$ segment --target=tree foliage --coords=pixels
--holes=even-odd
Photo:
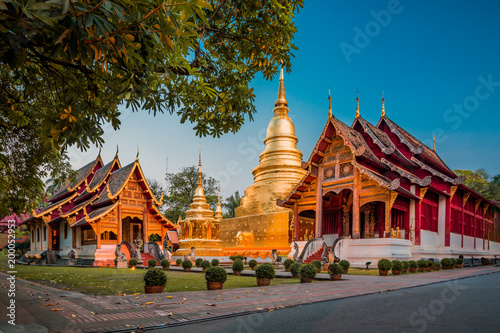
[[[463,184],[476,192],[487,199],[491,200],[495,200],[496,202],[500,202],[500,174],[497,175],[491,178],[491,181],[488,173],[483,169],[477,169],[476,171],[468,170],[453,170],[457,175],[467,177]]]
[[[159,201],[163,193],[164,196],[165,195],[163,186],[162,185],[158,180],[151,178],[146,178],[146,180],[154,196],[155,196]],[[158,208],[163,212],[162,207],[164,206],[162,206]]]
[[[224,218],[230,218],[235,217],[235,209],[240,206],[241,197],[238,191],[237,191],[229,197],[225,199],[225,202],[221,204],[226,210],[227,208],[227,213],[224,214]]]
[[[182,122],[192,122],[197,135],[217,137],[224,133],[237,132],[247,116],[250,120],[255,112],[253,90],[249,85],[258,72],[268,79],[276,73],[280,64],[290,69],[293,46],[292,40],[296,29],[293,20],[304,0],[142,0],[130,1],[91,0],[81,1],[59,0],[42,1],[32,0],[0,0],[0,135],[9,139],[2,141],[0,193],[9,193],[0,199],[2,207],[12,207],[16,213],[22,205],[30,209],[37,196],[43,193],[42,177],[56,178],[59,171],[68,172],[64,152],[70,144],[86,150],[91,144],[103,145],[103,126],[109,122],[115,130],[119,128],[120,105],[125,105],[135,111],[142,109],[153,114],[169,112],[179,114]],[[24,161],[31,162],[21,168]]]
[[[198,181],[198,167],[194,166],[182,168],[180,172],[176,173],[167,173],[166,178],[168,186],[167,188],[167,192],[164,198],[165,207],[165,216],[173,222],[176,222],[180,215],[183,220],[186,216],[185,214],[193,200]],[[208,177],[202,173],[202,182],[205,196],[212,210],[215,210],[218,202],[218,183],[214,178]]]

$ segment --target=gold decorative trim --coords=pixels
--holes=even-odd
[[[428,189],[428,187],[422,187],[424,188],[420,188],[420,195],[419,195],[422,201]]]
[[[465,205],[470,196],[470,192],[465,192],[463,198],[463,207],[465,207]]]
[[[451,198],[450,196],[450,200],[452,200],[458,188],[458,186],[451,186],[450,192]]]

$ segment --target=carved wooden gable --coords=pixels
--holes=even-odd
[[[121,195],[122,204],[126,204],[132,206],[143,206],[146,201],[146,197],[144,196],[142,187],[138,181],[135,172],[129,179]]]

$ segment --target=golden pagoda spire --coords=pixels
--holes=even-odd
[[[218,193],[218,201],[217,206],[215,212],[215,219],[220,220],[222,220],[222,212],[220,196],[220,182],[219,180]]]
[[[328,117],[330,118],[333,117],[331,102],[331,99],[330,86],[328,91],[329,95],[328,97],[329,103]]]
[[[382,110],[381,117],[385,117],[386,116],[385,113],[385,100],[384,93],[383,91],[382,104]]]
[[[201,158],[201,142],[199,145],[199,169],[198,174],[199,172],[198,186],[201,187],[202,187],[202,178],[201,165],[202,167]]]
[[[356,100],[357,104],[356,111],[356,119],[360,117],[359,106],[359,98],[358,89],[357,91],[357,96]]]
[[[280,77],[279,82],[279,86],[277,99],[275,103],[274,114],[275,117],[288,117],[288,103],[286,99],[285,87],[284,80],[284,74],[283,67],[281,67]]]
[[[433,148],[432,148],[434,152],[436,150],[435,143],[435,135],[434,133],[433,142]]]

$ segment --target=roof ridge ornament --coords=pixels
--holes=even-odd
[[[359,107],[359,97],[358,88],[357,90],[357,95],[356,100],[357,104],[356,111],[356,116],[355,116],[357,120],[360,116]]]
[[[139,148],[137,145],[137,152],[136,157],[136,161],[138,161],[139,155]]]
[[[117,145],[117,149],[116,150],[115,157],[119,156],[118,155],[119,149],[118,143]]]
[[[279,86],[277,99],[275,103],[274,114],[275,117],[287,117],[288,115],[288,103],[286,99],[286,96],[284,80],[284,72],[283,67],[281,67],[279,83]]]
[[[436,137],[434,133],[433,140],[433,148],[432,149],[435,153],[436,147],[435,142],[436,144]]]
[[[330,86],[328,89],[328,98],[329,104],[328,117],[331,118],[333,117],[333,115],[331,103],[331,99]]]
[[[382,104],[382,110],[381,117],[385,117],[386,116],[385,111],[385,100],[384,93],[383,91]]]

